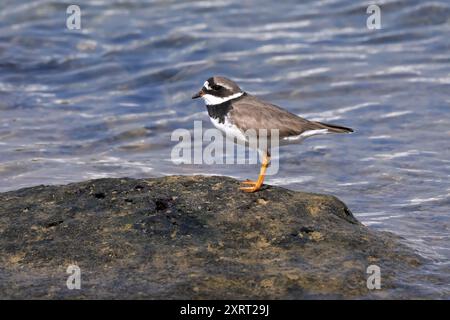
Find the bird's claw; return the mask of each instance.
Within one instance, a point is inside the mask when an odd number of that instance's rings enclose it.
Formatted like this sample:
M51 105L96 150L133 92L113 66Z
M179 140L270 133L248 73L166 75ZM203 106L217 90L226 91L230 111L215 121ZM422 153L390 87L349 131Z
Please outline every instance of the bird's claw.
M248 186L241 186L240 189L241 190L245 192L250 193L257 191L260 189L262 184L256 181L247 180L240 183L244 185L250 185Z

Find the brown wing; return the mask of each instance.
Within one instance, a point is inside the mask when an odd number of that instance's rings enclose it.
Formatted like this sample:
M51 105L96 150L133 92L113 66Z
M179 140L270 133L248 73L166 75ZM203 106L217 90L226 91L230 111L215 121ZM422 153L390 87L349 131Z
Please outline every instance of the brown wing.
M232 122L238 127L245 132L249 129L253 129L257 131L260 129L267 129L269 135L271 129L278 129L280 138L291 136L295 136L309 130L320 129L325 129L322 125L318 123L309 121L287 111L275 105L263 101L251 95L247 95L232 104L232 109L230 112Z

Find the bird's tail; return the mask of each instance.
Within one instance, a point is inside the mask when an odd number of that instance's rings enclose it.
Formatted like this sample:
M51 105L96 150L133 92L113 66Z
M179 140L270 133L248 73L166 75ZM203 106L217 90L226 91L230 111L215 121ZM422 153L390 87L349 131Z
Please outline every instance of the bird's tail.
M334 133L349 133L354 132L354 130L350 128L336 125L332 124L328 124L320 122L313 122L321 128L326 129L328 129L329 132Z

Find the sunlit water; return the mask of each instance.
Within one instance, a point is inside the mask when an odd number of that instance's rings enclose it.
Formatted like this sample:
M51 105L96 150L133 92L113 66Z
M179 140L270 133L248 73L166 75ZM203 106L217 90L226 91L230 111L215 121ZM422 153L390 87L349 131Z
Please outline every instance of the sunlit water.
M259 166L217 165L213 166L175 165L171 160L171 150L176 143L170 140L171 133L178 128L193 129L194 120L203 120L203 128L211 128L203 103L189 99L210 75L226 75L237 81L243 89L310 119L331 122L355 128L356 134L310 138L302 145L282 147L279 173L266 181L296 190L334 194L344 201L364 224L376 229L390 231L401 236L431 262L419 275L410 296L449 298L450 246L450 7L449 1L377 1L382 10L382 30L367 30L366 25L366 8L371 1L332 0L326 1L236 1L76 1L82 9L82 31L66 30L66 2L2 0L0 7L0 192L41 184L59 184L101 177L148 177L175 174L227 175L239 178L255 178Z

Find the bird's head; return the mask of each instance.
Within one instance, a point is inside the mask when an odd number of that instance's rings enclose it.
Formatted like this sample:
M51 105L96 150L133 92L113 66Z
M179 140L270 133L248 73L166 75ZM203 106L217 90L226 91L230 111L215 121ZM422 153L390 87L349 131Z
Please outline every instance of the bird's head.
M192 99L194 99L202 97L207 105L217 105L225 102L239 97L243 95L244 93L236 83L226 77L215 76L208 79L203 85L200 91L192 96Z

